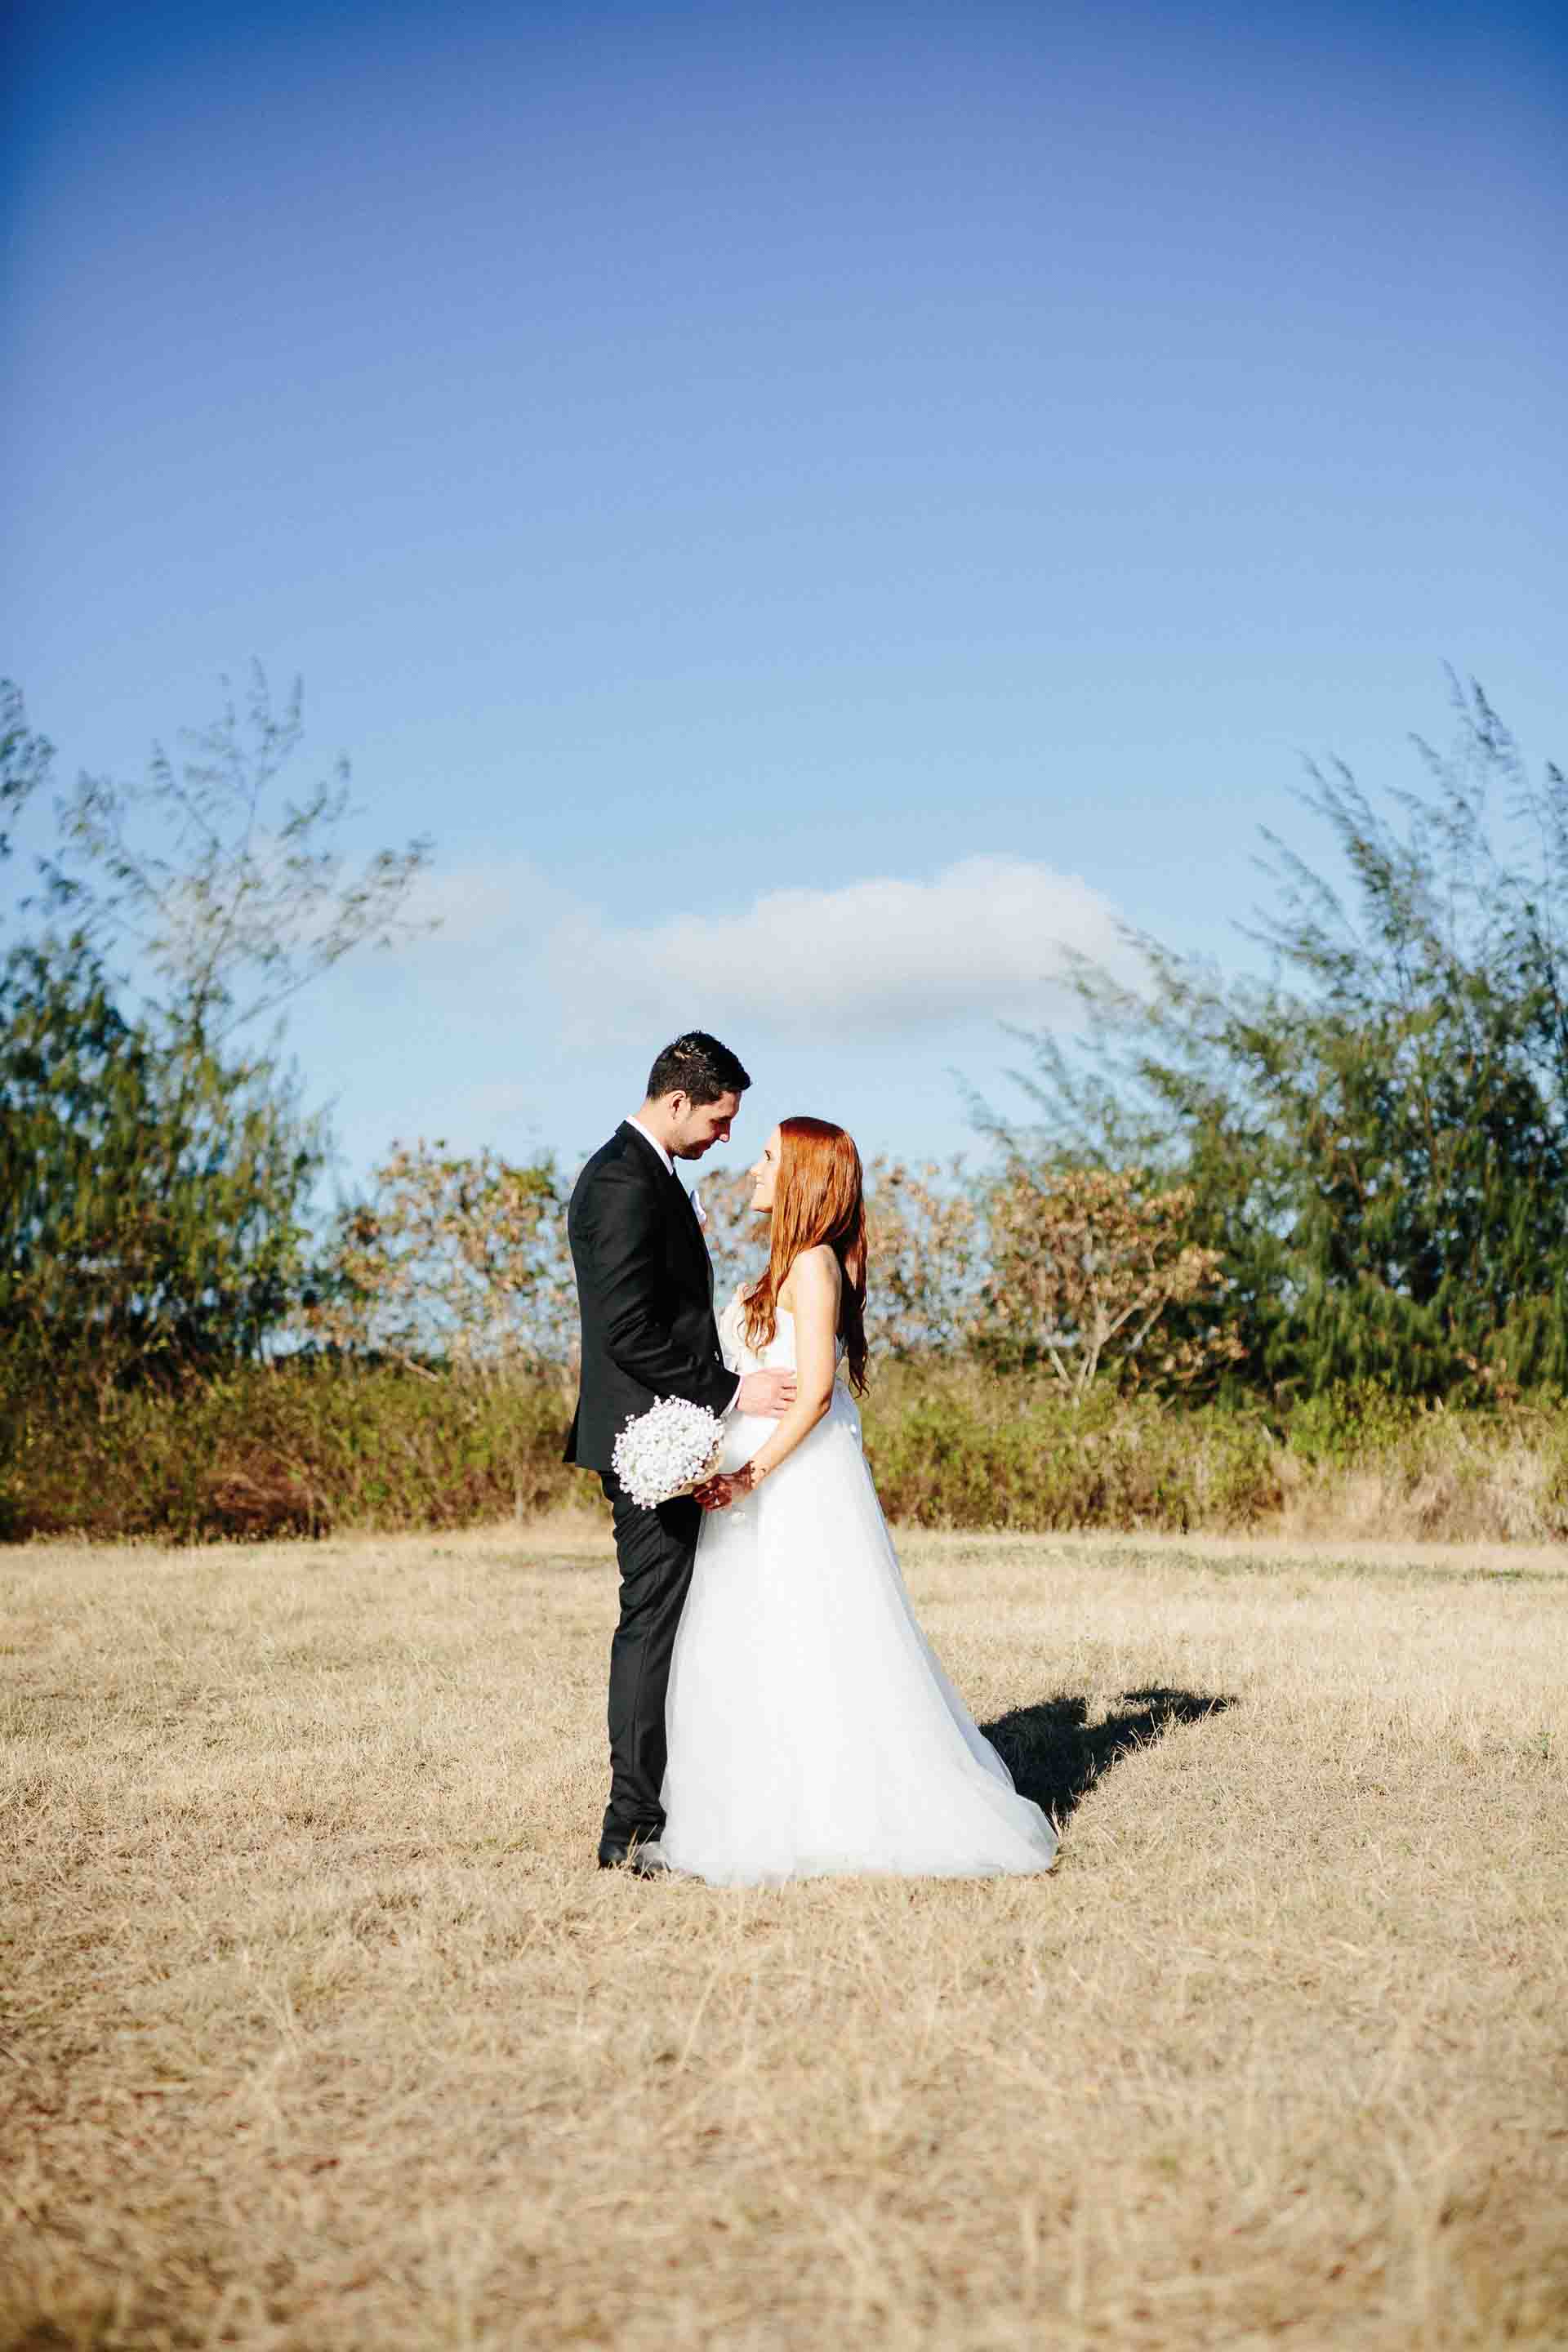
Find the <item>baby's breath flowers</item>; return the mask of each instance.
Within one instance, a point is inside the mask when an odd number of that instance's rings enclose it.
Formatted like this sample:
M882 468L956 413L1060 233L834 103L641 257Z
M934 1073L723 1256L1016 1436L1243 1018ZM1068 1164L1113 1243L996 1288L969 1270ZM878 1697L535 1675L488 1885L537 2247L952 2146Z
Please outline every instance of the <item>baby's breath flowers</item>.
M639 1507L653 1507L697 1486L715 1466L725 1437L722 1421L710 1410L678 1397L667 1397L628 1420L615 1441L612 1456L613 1472L625 1493Z

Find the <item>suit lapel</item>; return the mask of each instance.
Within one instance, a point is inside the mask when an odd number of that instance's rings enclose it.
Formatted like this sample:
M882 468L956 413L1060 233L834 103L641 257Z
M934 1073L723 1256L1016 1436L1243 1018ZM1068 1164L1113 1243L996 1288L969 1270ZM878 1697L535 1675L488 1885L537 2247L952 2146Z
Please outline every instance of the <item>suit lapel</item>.
M713 1296L715 1276L711 1257L690 1196L679 1176L672 1171L668 1180L679 1197L680 1210L684 1214L685 1223L697 1246L705 1271L707 1294L710 1304Z
M646 1138L627 1121L622 1121L623 1131L636 1136L634 1150L645 1159L651 1180L657 1183L661 1176L679 1199L669 1202L669 1212L687 1234L696 1260L700 1264L708 1301L710 1308L715 1286L715 1269L689 1194L674 1170L665 1170Z

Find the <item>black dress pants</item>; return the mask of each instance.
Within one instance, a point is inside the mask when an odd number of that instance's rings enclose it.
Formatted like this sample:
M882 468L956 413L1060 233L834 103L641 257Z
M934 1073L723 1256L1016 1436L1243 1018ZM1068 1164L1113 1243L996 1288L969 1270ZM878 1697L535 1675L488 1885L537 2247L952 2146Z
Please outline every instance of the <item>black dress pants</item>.
M656 1837L664 1824L660 1793L667 1757L665 1703L675 1636L690 1580L702 1512L691 1496L680 1496L651 1509L629 1501L611 1472L601 1475L604 1489L612 1505L620 1580L620 1612L611 1648L608 1709L612 1787L603 1829L606 1840Z

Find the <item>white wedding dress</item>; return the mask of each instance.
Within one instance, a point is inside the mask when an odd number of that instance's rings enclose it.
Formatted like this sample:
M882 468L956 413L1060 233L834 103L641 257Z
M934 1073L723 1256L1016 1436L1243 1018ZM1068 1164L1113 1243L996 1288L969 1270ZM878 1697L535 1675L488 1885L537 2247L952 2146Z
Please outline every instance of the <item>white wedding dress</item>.
M919 1629L863 1454L858 1408L840 1381L825 1418L755 1492L705 1517L675 1647L667 1702L668 1762L662 1794L667 1819L658 1851L672 1867L722 1885L746 1885L835 1873L951 1876L1044 1872L1056 1858L1057 1834L1038 1805L1017 1794L1005 1763L976 1727ZM759 1356L746 1345L738 1292L720 1319L725 1362L737 1372L795 1366L794 1322L781 1310L775 1339ZM733 1415L721 1467L737 1469L773 1433L773 1421Z

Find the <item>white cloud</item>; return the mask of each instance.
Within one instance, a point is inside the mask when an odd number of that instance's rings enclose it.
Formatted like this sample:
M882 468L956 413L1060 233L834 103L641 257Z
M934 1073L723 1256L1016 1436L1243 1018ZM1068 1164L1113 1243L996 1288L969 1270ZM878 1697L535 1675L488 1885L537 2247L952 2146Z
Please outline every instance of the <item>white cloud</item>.
M1080 878L1022 858L979 854L952 864L928 880L868 878L823 888L781 888L731 912L697 912L649 928L615 928L584 908L564 914L554 927L547 959L563 999L598 1009L632 998L639 1027L701 1016L701 1007L721 1005L725 1018L742 1017L775 1032L798 1033L826 1022L864 1031L936 1030L974 1019L1037 1018L1058 1002L1068 948L1104 961L1117 956L1114 908Z
M365 959L312 1016L308 1049L337 1106L338 1128L354 1165L366 1168L394 1137L444 1137L459 1150L491 1142L516 1159L549 1142L573 1165L625 1114L657 1046L688 1023L710 1027L742 1052L758 1082L739 1149L743 1156L778 1114L805 1108L849 1125L866 1150L938 1157L973 1144L953 1068L983 1090L1005 1095L1005 1065L1016 1057L996 1024L1044 1030L1075 1016L1060 978L1065 948L1122 964L1111 904L1081 879L1020 857L976 854L919 880L868 877L817 888L790 887L653 922L615 919L522 859L446 871L423 884L421 913L444 915L443 928L385 959Z

